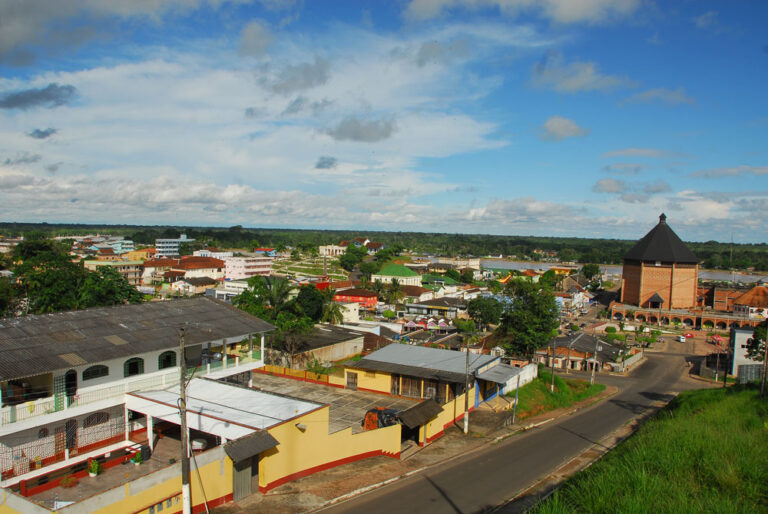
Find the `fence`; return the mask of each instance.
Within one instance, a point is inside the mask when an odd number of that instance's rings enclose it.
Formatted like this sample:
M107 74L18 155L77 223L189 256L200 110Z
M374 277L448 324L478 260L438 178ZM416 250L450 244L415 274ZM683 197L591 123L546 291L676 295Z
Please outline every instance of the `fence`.
M334 376L323 374L319 374L304 370L298 370L280 366L270 365L266 365L262 368L253 370L254 373L259 373L290 378L303 381L338 387L344 387L344 381L343 377Z

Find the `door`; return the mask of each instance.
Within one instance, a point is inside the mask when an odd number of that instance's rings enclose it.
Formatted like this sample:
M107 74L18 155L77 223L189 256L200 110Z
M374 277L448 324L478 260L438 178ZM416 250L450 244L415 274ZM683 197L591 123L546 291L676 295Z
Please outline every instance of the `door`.
M353 390L357 390L357 384L358 374L354 372L347 372L347 381L346 388Z
M400 375L394 374L392 375L391 376L391 394L394 396L399 396L400 394Z
M431 380L424 380L424 391L423 398L436 398L437 394L437 381Z
M66 438L66 426L62 425L55 429L55 455L57 460L62 460L65 458Z
M77 450L78 434L78 424L75 419L71 419L66 422L65 428L66 434L65 441L66 447L70 452L70 456L75 455Z
M65 389L67 400L67 406L70 406L73 402L76 394L77 388L77 372L73 370L70 370L65 373L64 379L65 383Z
M252 471L251 467L252 459L248 458L234 464L233 469L233 501L238 501L245 498L251 494L251 475Z

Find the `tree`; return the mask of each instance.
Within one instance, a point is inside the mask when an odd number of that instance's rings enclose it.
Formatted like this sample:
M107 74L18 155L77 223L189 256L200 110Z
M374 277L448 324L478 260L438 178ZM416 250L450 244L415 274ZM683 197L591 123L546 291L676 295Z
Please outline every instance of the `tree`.
M752 338L748 339L747 344L747 357L755 361L759 362L763 361L766 349L766 338L768 330L768 320L766 320L757 325L754 330Z
M545 288L541 288L533 283L521 281L517 288L517 292L512 301L511 308L506 311L502 317L497 333L503 341L502 345L508 354L520 354L531 356L536 349L544 347L555 336L558 325L558 309L553 294Z
M323 316L324 298L322 292L313 285L308 285L300 287L296 302L303 314L316 322L321 320Z
M287 279L280 277L269 277L255 276L248 280L249 288L233 299L233 304L239 308L255 316L268 320L276 320L280 313L292 307L289 302L289 296L293 287Z
M475 323L473 320L469 320L455 319L454 323L459 332L466 333L471 333L475 332L476 326L475 328Z
M445 274L445 276L457 282L461 282L462 280L461 274L457 270L453 269L448 269Z
M366 249L362 247L358 248L357 246L351 244L347 248L346 252L340 256L339 261L342 268L348 271L352 271L356 265L360 264L367 253Z
M359 268L362 273L369 278L373 274L377 273L380 269L379 263L371 261L361 262Z
M390 320L396 317L396 312L392 310L388 309L383 311L382 316L387 319Z
M274 323L277 329L275 337L281 345L283 350L289 354L290 366L292 369L294 365L294 356L305 348L306 342L302 336L310 333L314 329L314 324L310 318L306 316L299 316L289 311L283 311L274 319Z
M391 282L388 286L387 291L388 303L396 304L404 297L404 293L401 288L398 278L392 278Z
M600 274L600 268L598 264L591 263L589 264L585 264L581 269L582 274L586 279L591 281L593 277Z
M503 306L501 302L491 297L478 297L469 301L467 305L467 313L482 329L489 324L495 324L499 323L503 310Z
M15 299L15 292L11 281L4 278L0 278L0 317L3 317L7 313L12 312Z
M462 271L461 274L460 279L461 277L461 282L468 284L470 284L474 282L474 273L472 269L467 268Z
M109 266L102 266L93 272L87 272L81 286L78 303L80 307L85 308L95 306L104 306L131 303L140 303L143 299L143 295L134 287L119 273L113 268Z
M384 293L386 292L386 287L381 280L382 279L376 279L372 285L371 287L372 291L376 293L380 300L384 297Z

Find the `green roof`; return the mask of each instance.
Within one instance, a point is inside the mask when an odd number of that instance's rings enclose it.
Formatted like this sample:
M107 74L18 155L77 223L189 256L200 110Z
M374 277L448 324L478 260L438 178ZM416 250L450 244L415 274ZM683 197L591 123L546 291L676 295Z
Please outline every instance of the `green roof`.
M423 284L434 283L437 281L442 281L446 285L459 285L460 283L449 277L437 274L424 274L422 277Z
M418 276L418 274L410 269L404 266L394 263L390 263L385 266L377 273L375 275L387 276L400 277L409 277Z

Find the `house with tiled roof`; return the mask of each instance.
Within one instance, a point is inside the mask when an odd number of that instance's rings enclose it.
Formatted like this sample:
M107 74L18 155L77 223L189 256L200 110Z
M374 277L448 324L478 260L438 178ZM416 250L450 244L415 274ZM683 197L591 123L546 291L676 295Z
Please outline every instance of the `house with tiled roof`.
M371 309L376 307L379 298L375 292L360 288L351 288L340 291L337 291L332 300L341 303L358 303L362 308Z
M365 246L369 255L373 255L377 253L378 251L383 250L385 246L384 243L380 242L372 242L370 241L365 244Z
M382 281L385 285L391 283L393 279L396 279L400 285L421 286L422 280L420 275L412 270L402 265L391 263L385 266L377 273L371 275L371 282L378 280Z
M733 302L734 306L733 311L735 315L744 316L753 319L759 319L763 320L768 318L768 287L759 284L749 290L738 298Z

